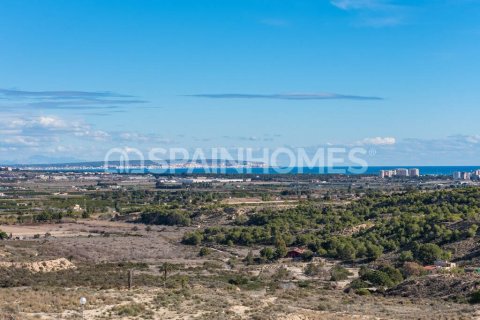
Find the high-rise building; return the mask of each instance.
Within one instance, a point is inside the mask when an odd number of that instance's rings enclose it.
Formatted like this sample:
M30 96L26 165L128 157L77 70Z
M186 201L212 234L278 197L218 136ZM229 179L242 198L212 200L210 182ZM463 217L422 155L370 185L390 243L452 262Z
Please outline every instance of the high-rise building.
M395 175L398 176L406 177L409 176L409 171L408 169L400 168L395 170Z
M409 177L418 177L420 176L420 172L418 168L412 168L408 169L402 168L397 168L399 169L391 170L380 170L378 175L382 178L392 177L394 176Z
M395 175L395 171L393 170L380 170L379 175L381 178L385 178L394 176Z
M408 171L408 175L411 177L418 177L420 176L420 172L418 168L410 168Z
M453 172L453 179L458 180L470 180L471 176L471 173L469 172L465 172L455 171L457 172Z

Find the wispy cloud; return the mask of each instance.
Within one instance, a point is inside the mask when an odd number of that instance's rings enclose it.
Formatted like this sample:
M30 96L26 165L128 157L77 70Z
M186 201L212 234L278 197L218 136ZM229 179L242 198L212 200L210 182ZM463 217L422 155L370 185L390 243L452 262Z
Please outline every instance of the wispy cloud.
M382 0L331 0L330 3L334 6L342 10L363 10L367 9L371 10L375 10L383 8L388 5L388 1Z
M261 142L259 141L270 142L275 140L272 136L268 134L265 134L261 136L231 136L225 135L227 136L222 136L223 139L238 141Z
M31 97L37 98L40 97L54 99L66 99L89 98L118 98L131 97L133 96L120 94L106 91L104 92L72 91L30 91L10 89L0 89L0 95L7 97L14 97L18 98Z
M354 16L354 25L360 26L377 27L388 27L400 25L406 22L408 7L404 5L401 5L390 0L331 0L330 3L337 8L346 12L351 12Z
M110 110L119 109L128 105L136 105L148 102L130 95L116 93L104 91L95 92L83 91L30 91L11 89L0 89L0 110L31 109L74 109L79 110L102 109Z
M197 94L187 95L187 96L200 98L223 99L266 99L289 100L332 100L336 99L357 100L383 100L383 98L375 96L348 95L344 94L328 93L299 93L277 94L261 94L239 93L223 93L221 94Z

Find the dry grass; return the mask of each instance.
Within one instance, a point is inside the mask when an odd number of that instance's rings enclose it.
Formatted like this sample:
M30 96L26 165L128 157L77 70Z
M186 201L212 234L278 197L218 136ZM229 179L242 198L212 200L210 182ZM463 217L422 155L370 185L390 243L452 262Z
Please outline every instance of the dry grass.
M107 304L111 304L115 302L108 292L95 291L84 289L67 289L55 288L51 289L47 288L2 288L0 291L0 314L40 313L59 313L65 310L78 310L79 304L79 299L83 296L87 298L88 302L87 308L93 308Z

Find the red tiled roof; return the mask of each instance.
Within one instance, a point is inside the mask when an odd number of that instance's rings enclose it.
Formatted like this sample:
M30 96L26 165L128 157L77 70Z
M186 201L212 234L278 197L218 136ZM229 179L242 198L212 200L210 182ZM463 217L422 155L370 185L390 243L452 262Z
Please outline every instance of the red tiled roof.
M289 253L292 252L298 253L300 254L304 253L305 249L298 248L294 248L288 251Z

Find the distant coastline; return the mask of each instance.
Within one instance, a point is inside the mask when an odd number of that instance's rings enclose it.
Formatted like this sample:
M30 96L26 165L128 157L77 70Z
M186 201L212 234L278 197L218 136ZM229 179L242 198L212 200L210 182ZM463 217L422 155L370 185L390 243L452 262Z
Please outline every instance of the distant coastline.
M160 167L149 164L142 166L136 165L132 165L128 167L122 167L115 164L110 164L106 167L99 163L87 163L43 165L13 165L9 168L24 171L68 172L88 172L93 173L97 172L120 173L143 174L184 174L188 173L195 174L283 174L276 168L267 166L262 163L249 162L245 162L239 163L230 162L217 165L212 164L208 165L198 163L186 165L180 163L172 164L168 166ZM365 175L377 175L382 170L392 170L398 168L418 168L420 171L420 175L450 175L454 172L459 171L472 171L480 169L480 166L371 166L366 168ZM281 168L284 174L336 174L338 170L346 170L346 175L351 175L355 174L348 171L351 167L344 166L338 167L317 167L307 168L303 167Z

